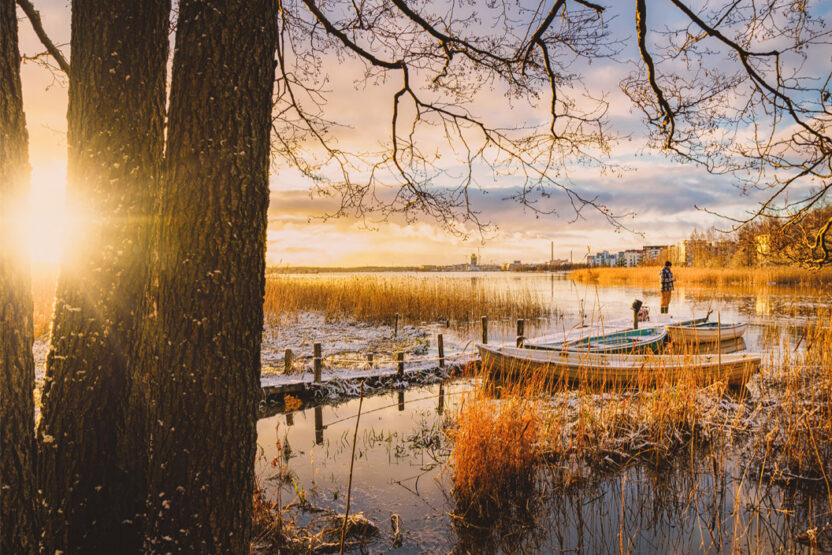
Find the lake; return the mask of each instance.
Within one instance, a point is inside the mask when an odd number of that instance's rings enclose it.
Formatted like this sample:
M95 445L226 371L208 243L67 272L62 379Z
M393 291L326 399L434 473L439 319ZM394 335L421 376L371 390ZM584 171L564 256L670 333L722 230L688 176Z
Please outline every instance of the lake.
M825 536L832 498L824 487L795 486L769 480L749 467L741 448L731 445L691 446L688 452L658 466L640 462L586 476L574 486L565 487L548 479L544 468L537 480L537 489L525 510L500 513L485 523L471 523L454 516L458 509L452 488L452 468L448 461L452 445L443 430L451 425L458 406L477 386L467 379L368 396L363 400L353 474L351 513L362 512L377 524L381 532L364 546L371 551L393 550L390 520L394 513L401 519L403 542L398 552L569 552L602 553L622 551L648 553L810 551L811 530L820 528L819 548L832 549ZM259 419L258 442L262 453L255 468L267 493L284 504L296 501L287 513L304 527L320 515L311 508L344 511L358 398L331 405L321 405ZM695 288L679 283L670 307L679 319L704 315L709 309L724 322L747 321L750 325L745 339L748 350L774 352L784 344L798 344L800 331L821 306L829 306L831 294L764 285L753 291ZM584 320L615 319L631 315L630 304L637 298L645 302L653 315L658 313L659 288L605 287L573 283L562 274L451 273L442 278L470 280L470 284L532 290L550 301L555 317L526 323L528 336L563 330ZM460 324L444 331L458 348L479 340L479 321L473 316L470 325ZM515 322L491 317L489 342L514 340Z

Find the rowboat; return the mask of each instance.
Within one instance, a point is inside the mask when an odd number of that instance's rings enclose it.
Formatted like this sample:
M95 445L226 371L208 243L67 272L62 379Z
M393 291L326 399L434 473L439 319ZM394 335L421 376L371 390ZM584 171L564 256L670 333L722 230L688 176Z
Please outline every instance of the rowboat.
M632 355L547 350L485 345L480 344L478 348L484 370L511 379L535 379L581 381L603 384L650 384L662 380L672 381L681 377L693 377L705 383L723 381L731 385L742 385L759 369L761 362L760 354L746 353L727 354L661 355L646 354Z
M731 324L720 324L717 322L699 322L692 324L683 323L666 327L672 341L683 343L710 343L717 342L739 338L744 334L747 328L747 323Z
M576 352L603 353L628 353L657 352L667 337L667 330L663 327L624 330L608 334L591 336L569 341L561 341L546 343L537 343L525 345L531 349L552 350Z

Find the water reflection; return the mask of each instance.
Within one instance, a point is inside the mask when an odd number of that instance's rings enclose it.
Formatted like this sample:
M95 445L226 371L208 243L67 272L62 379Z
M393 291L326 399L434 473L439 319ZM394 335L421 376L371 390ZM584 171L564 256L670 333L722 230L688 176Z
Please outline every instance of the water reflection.
M754 288L729 286L711 287L695 287L679 283L671 302L671 315L680 320L703 316L712 309L712 321L719 315L723 322L748 322L750 326L745 336L746 346L749 351L763 351L771 345L780 344L783 333L793 337L794 331L785 327L801 327L814 318L819 308L832 304L832 290L766 285ZM473 277L465 274L442 274L443 279L468 279L473 287L501 287L509 291L530 292L550 303L554 317L546 319L526 319L525 336L530 337L566 331L574 326L631 317L630 306L635 298L642 299L654 321L659 313L659 295L658 282L656 287L606 286L573 282L563 273L543 274L496 272L482 272ZM478 314L475 322L457 323L445 333L446 351L453 352L480 341L481 329ZM489 318L488 339L490 343L514 341L516 322L498 314L491 314Z
M575 487L556 486L547 467L540 471L533 494L525 497L511 507L477 519L461 513L451 489L451 470L447 465L450 448L443 429L450 425L447 412L454 413L473 386L465 381L410 389L406 406L401 392L365 398L357 446L351 506L379 524L382 532L368 547L371 551L391 550L393 538L388 526L392 513L398 514L403 525L402 553L439 552L475 553L556 552L606 553L624 551L656 553L729 552L810 552L802 542L807 530L829 519L829 503L822 487L817 492L785 488L757 477L732 446L721 444L683 450L677 458L657 468L648 463L617 470L613 467L595 470ZM268 480L278 470L261 461L256 467L271 495L279 494L284 503L303 491L311 506L343 511L357 399L335 406L318 406L295 412L292 427L281 413L258 421L258 437L266 462L278 457L287 464L293 480ZM296 508L294 515L302 526L316 514Z
M319 405L314 407L315 435L315 444L320 445L323 443L323 407Z

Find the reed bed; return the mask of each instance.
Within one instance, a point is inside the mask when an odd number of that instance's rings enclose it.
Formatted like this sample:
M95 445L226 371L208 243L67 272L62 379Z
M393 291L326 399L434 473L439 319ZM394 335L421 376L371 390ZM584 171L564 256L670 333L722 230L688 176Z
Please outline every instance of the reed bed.
M498 315L502 318L531 318L548 316L552 311L548 303L528 289L508 288L495 283L486 284L476 281L455 278L359 275L347 277L313 277L271 276L266 280L265 311L267 320L308 311L322 312L328 319L346 318L375 323L391 323L397 315L412 322L431 322L444 321L465 323L477 320L483 315Z
M726 268L709 268L674 266L673 272L678 284L708 286L725 286L756 287L768 285L795 285L818 287L832 284L832 267L819 270L811 270L794 267ZM656 287L660 283L659 276L662 267L656 266L623 268L616 267L608 268L589 268L572 271L569 275L570 279L580 282L602 285L623 285Z
M453 479L455 493L466 508L474 508L479 512L486 507L503 507L505 502L516 498L517 494L527 493L533 489L536 466L541 459L538 447L539 412L534 405L515 397L499 404L486 397L477 396L462 405L457 421L459 426L450 432L454 442L451 460L454 466Z
M758 408L760 423L756 450L761 453L763 471L774 479L812 481L820 483L826 488L832 511L832 326L832 309L821 309L814 321L802 332L795 348L784 350L782 361L763 377Z
M498 404L487 396L497 396L506 403L522 400L526 420L533 420L536 436L523 439L533 451L524 453L528 473L534 474L541 465L549 470L554 487L576 484L605 472L615 472L636 461L659 467L670 464L681 454L696 451L712 462L716 480L730 457L766 484L791 484L812 490L819 487L828 501L827 511L832 512L832 324L832 310L823 308L801 332L791 329L781 344L771 351L761 372L752 379L748 389L732 387L716 379L703 379L694 366L688 372L658 376L636 376L630 381L599 383L586 380L566 384L546 369L531 371L519 368L497 373L488 368L481 369L481 404L459 412L456 425L471 437L487 437L490 445L512 444L525 425L521 422L505 427L496 424L499 414L482 414ZM459 496L472 503L490 491L499 490L507 480L495 475L480 452L466 443L458 450L454 445L454 487ZM795 344L788 337L800 336ZM515 466L511 473L523 472Z

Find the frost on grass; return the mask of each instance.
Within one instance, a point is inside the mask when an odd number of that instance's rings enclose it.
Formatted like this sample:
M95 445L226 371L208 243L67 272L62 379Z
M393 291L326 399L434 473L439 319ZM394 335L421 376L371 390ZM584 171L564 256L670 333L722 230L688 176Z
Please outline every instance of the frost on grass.
M374 366L391 365L398 350L404 352L410 361L415 357L426 358L431 346L428 332L422 327L400 326L397 336L392 326L371 324L350 319L327 320L323 314L307 312L284 318L277 324L267 324L264 330L261 359L264 374L283 373L285 348L293 351L293 372L299 374L311 372L314 342L321 343L325 368L361 369L370 367L366 357L369 352L374 354Z

